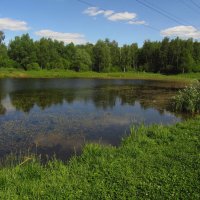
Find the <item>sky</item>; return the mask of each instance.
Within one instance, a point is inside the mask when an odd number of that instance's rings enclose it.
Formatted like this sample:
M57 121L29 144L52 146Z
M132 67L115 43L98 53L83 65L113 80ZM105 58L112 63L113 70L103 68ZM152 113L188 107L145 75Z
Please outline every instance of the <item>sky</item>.
M94 43L99 39L109 38L111 40L116 40L121 45L125 44L138 43L140 47L145 40L161 40L166 36L172 38L178 36L185 39L189 38L200 39L200 0L0 0L0 30L4 31L6 38L5 42L8 44L15 36L19 36L27 32L35 41L43 37L55 39L67 43L74 42L75 44Z

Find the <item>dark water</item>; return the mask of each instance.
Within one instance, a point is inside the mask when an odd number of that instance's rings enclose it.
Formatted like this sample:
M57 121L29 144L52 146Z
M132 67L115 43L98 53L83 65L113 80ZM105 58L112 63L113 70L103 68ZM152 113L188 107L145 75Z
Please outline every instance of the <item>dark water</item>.
M0 157L3 157L11 152L23 152L29 150L35 153L52 156L55 153L57 157L63 159L67 158L75 152L79 153L85 142L92 142L104 144L119 145L121 138L128 134L130 125L135 124L137 125L142 123L147 124L157 123L162 124L172 124L182 120L182 116L176 116L166 110L170 99L182 85L178 85L174 83L154 81L130 80L110 80L76 79L0 79Z

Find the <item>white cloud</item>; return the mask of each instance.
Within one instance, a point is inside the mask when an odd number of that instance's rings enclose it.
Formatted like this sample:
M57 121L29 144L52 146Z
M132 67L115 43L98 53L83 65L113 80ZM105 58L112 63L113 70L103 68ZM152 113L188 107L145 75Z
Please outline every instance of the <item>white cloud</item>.
M141 20L136 20L134 21L129 21L128 24L133 25L147 25L147 23L143 20L139 21Z
M7 18L0 18L0 30L4 30L19 31L27 31L29 29L26 22L25 21L21 21L13 19Z
M170 37L171 36L175 36L175 37L177 36L183 38L189 38L200 39L200 30L197 30L195 27L191 26L174 26L176 27L172 27L161 31L161 35Z
M83 13L88 15L91 16L96 16L101 14L105 16L108 16L113 14L115 12L111 10L100 10L96 7L90 7L86 9Z
M128 22L128 24L132 24L142 25L147 23L145 21L141 21L137 20L137 14L132 12L116 12L112 10L104 10L100 9L97 7L88 7L83 13L93 17L99 15L103 15L107 20L114 21L124 21Z
M35 32L36 35L41 37L50 38L54 40L63 41L63 42L68 44L69 43L73 42L75 44L83 44L87 42L84 35L77 33L67 33L57 32L50 30L41 30L37 32Z
M115 21L123 21L132 20L136 18L137 17L136 13L124 12L120 12L122 13L117 13L113 14L108 17L108 20Z
M111 15L115 12L111 10L107 10L105 11L104 12L104 16L106 16L106 17Z

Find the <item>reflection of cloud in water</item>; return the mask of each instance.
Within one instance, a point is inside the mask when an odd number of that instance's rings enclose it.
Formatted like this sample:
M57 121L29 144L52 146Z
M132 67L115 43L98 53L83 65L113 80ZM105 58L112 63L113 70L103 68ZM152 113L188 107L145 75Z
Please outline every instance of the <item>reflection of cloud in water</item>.
M19 115L17 119L9 119L9 113L8 115L8 119L4 121L0 121L1 124L0 129L0 151L4 151L2 150L7 148L8 152L13 151L22 150L30 147L34 143L38 145L38 153L47 154L52 154L56 152L64 156L67 154L74 154L74 148L80 153L82 146L86 139L86 142L92 142L104 144L112 144L116 145L120 142L120 138L125 134L125 127L127 127L130 122L130 114L124 115L123 119L119 116L112 115L109 113L105 113L100 116L95 116L91 114L86 117L85 115L74 116L70 116L60 113L60 115L55 114L46 112L48 113L39 114L37 113L30 113L29 115L23 114Z
M108 113L103 114L105 115L98 117L100 118L95 118L95 119L93 118L90 124L91 126L95 126L92 124L95 123L97 125L109 126L111 125L116 126L114 125L122 126L130 124L131 119L131 115L130 114L126 114L124 115L123 113L123 119L122 116L112 115L114 114ZM85 122L85 120L83 120L83 124L87 123L88 119L87 121L86 119L86 123Z
M6 98L2 99L1 104L2 102L2 106L6 109L6 112L12 112L16 111L16 109L13 105L9 96L7 94Z
M84 145L85 141L85 139L83 135L75 135L71 136L67 135L62 135L58 133L51 133L49 134L40 134L36 136L33 140L33 142L37 147L37 152L38 154L42 154L44 155L45 153L51 156L55 154L53 153L56 153L58 158L60 158L64 160L71 156L70 155L75 153L75 152L79 154L81 151Z
M41 146L52 147L58 145L56 144L60 144L63 148L70 148L79 147L84 143L84 139L85 140L83 135L78 135L68 136L62 135L58 133L52 133L48 134L42 134L38 135L34 138L34 142L38 147Z

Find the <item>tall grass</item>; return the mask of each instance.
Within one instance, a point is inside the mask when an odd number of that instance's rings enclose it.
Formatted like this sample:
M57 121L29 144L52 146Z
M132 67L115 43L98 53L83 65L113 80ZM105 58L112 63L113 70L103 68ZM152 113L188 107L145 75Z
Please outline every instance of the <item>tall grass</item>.
M195 113L200 113L200 83L195 83L179 91L177 95L172 99L172 106L173 110L178 111L190 113L194 114Z

